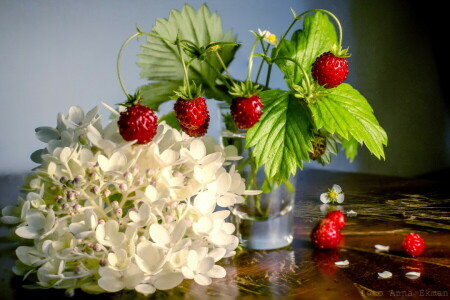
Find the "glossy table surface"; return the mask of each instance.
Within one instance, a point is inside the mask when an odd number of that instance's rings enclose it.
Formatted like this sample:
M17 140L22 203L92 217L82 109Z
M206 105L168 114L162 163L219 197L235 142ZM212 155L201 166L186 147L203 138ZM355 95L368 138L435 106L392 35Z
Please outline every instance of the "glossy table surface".
M450 297L450 178L443 175L432 179L403 178L316 170L308 170L299 173L295 209L294 241L291 246L279 250L263 251L239 251L235 257L221 261L227 272L226 278L214 280L210 286L200 286L191 280L185 280L181 286L169 291L157 291L150 299L352 299L380 298L412 299L425 297L442 299ZM343 247L338 250L315 250L310 241L311 228L325 215L320 209L319 196L334 184L340 184L345 194L345 202L341 205L344 211L354 210L358 216L347 218L347 223L343 230L345 241ZM3 241L0 245L0 299L59 299L64 297L64 292L55 290L27 290L21 287L23 279L13 276L11 271L15 258L14 250L17 245ZM428 247L420 257L410 258L400 249L403 236L410 232L418 232L424 239ZM16 203L17 190L21 180L21 176L4 176L0 179L1 205ZM148 299L132 291L100 295L90 295L77 291L73 299ZM376 252L374 244L389 245L389 252ZM409 271L418 271L422 275L416 279L409 279L404 275ZM389 271L394 275L389 279L379 279L378 272ZM350 264L344 268L335 267L335 261L348 260ZM2 226L0 232L2 239L9 230Z

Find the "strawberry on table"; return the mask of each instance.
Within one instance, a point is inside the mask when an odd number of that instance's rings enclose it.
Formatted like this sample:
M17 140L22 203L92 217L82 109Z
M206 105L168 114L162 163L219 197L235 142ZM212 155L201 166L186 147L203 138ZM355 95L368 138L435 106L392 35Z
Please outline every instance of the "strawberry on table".
M405 236L402 245L402 247L406 254L410 256L415 257L420 256L423 252L425 248L425 243L423 239L419 234L415 233L409 233L409 234Z
M317 248L322 249L333 249L338 248L343 238L339 229L334 221L329 219L322 219L317 226L313 230L311 238L313 243Z
M345 216L342 211L338 210L328 212L324 219L328 219L333 221L338 229L342 229L344 226L346 222L346 220Z

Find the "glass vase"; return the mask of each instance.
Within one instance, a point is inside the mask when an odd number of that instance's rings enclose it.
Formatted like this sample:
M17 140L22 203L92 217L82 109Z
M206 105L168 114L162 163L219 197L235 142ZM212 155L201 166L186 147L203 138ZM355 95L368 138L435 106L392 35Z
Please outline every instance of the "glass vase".
M243 157L240 161L236 162L235 166L245 181L246 189L251 190L261 190L263 193L256 195L246 195L243 203L237 204L232 207L230 217L236 228L236 233L240 241L241 246L247 249L260 250L278 249L290 245L293 239L293 223L295 188L295 177L292 176L289 181L278 185L266 178L263 167L257 168L252 155L252 148L245 149L246 130L231 130L224 126L221 132L221 141L223 146L233 145L237 147L239 155ZM222 122L226 126L229 112L227 106L221 106Z

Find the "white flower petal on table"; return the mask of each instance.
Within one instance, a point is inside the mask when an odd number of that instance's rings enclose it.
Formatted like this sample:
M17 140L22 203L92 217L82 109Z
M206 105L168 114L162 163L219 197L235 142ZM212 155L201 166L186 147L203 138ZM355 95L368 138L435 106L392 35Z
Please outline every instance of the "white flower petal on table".
M182 274L183 273L176 272L172 272L174 273L170 273L159 275L157 275L153 283L155 287L159 290L168 290L173 288L177 286L182 282L184 278Z
M197 284L205 286L211 284L212 280L211 278L205 275L201 274L197 274L194 276L194 280Z
M329 203L330 201L330 197L329 199L328 193L322 193L320 196L320 201L324 203L325 204Z
M340 193L342 194L338 194L336 198L337 203L341 203L344 202L344 198L345 198L344 194Z
M339 267L344 267L349 266L349 261L347 260L343 260L345 261L339 261L335 262L335 265Z
M375 245L374 246L376 250L381 252L385 251L389 251L389 248L391 247L388 246L377 244Z
M388 279L392 277L392 273L388 271L384 271L380 273L378 273L379 278L384 279Z
M224 278L226 275L226 271L223 267L218 265L214 265L208 272L207 275L212 278Z
M347 212L347 216L352 217L357 216L357 212L356 212L352 210L351 210Z
M410 279L416 279L420 277L421 275L421 273L419 272L409 272L405 274L406 277Z
M335 184L334 184L332 188L335 193L341 193L342 191L342 189L339 185Z

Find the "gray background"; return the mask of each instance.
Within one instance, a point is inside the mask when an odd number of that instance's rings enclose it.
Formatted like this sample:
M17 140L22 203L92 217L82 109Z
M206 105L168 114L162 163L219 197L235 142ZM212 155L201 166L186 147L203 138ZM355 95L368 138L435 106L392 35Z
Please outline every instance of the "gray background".
M407 1L322 0L318 1L282 0L211 0L206 2L212 11L217 11L222 18L225 30L231 29L238 34L238 40L246 45L240 49L229 71L236 77L243 79L252 36L248 30L268 29L279 36L291 22L291 7L299 13L312 8L323 8L331 11L340 19L344 30L344 46L350 46L350 74L347 81L361 92L371 103L381 124L387 131L389 138L385 161L378 161L364 148L352 164L348 163L343 155L339 155L327 169L404 176L414 176L441 170L450 165L450 133L449 110L445 100L448 96L442 86L447 62L441 58L444 49L440 45L447 34L439 22L444 16L439 7L415 8ZM168 17L170 8L181 9L186 2L197 8L206 1L151 0L143 1L93 0L88 1L0 0L0 132L0 175L25 172L36 166L28 156L43 145L34 137L34 128L41 126L55 126L57 112L67 113L69 106L79 105L86 111L103 102L114 105L125 100L117 79L115 65L118 51L123 41L135 31L135 25L139 25L142 30L149 31L158 17ZM129 92L147 82L139 77L140 70L136 65L139 46L143 41L133 40L126 49L122 61L122 75ZM273 88L284 88L284 80L276 73L271 84ZM217 135L219 125L212 123L209 134ZM313 162L305 168L323 168ZM102 107L101 112L106 119L108 112ZM170 110L170 103L163 108Z

